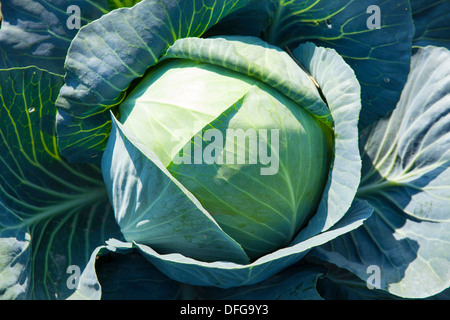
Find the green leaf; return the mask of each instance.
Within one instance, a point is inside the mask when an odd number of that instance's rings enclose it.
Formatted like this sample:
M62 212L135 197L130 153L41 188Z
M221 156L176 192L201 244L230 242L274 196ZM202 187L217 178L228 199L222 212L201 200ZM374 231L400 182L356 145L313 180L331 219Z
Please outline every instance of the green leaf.
M161 64L154 68L140 82L120 105L119 111L120 115L118 119L130 132L151 149L162 163L167 166L183 144L187 143L196 132L216 118L248 92L253 85L261 82L250 77L219 66L181 59L174 59Z
M401 297L422 298L434 295L450 286L450 232L450 217L449 213L450 199L450 94L450 53L447 49L428 46L413 56L410 75L397 107L393 113L362 133L361 144L363 151L363 165L361 186L358 190L357 197L368 201L374 208L375 213L361 228L318 249L317 254L322 258L353 272L363 279L367 279L369 275L366 271L369 265L377 265L382 272L380 283L381 288Z
M290 267L257 284L226 289L203 286L194 286L172 280L157 269L135 250L125 244L121 247L101 246L93 253L89 266L81 276L79 288L69 299L74 300L130 300L171 300L175 299L190 300L294 300L322 300L315 287L320 277L327 270L321 267L305 265L301 262Z
M293 51L294 56L310 73L320 86L327 101L335 124L334 129L334 157L326 186L316 213L309 222L308 226L299 233L296 241L301 241L329 228L343 217L352 204L360 179L361 161L358 148L358 116L361 108L360 99L360 87L352 69L348 66L335 50L316 47L312 42L301 45Z
M67 1L69 0L51 1L21 0L3 1L1 9L3 13L2 27L0 31L0 68L21 67L34 65L58 74L64 75L64 61L71 41L82 26L117 8L134 5L141 0L103 0L97 1L81 0ZM75 6L79 12L71 10ZM79 18L79 27L76 23Z
M424 47L428 45L441 46L450 49L450 39L448 35L450 32L450 2L445 0L432 1L424 0L411 0L411 5L415 29L415 33L413 41L413 47L417 48L420 47Z
M8 243L10 235L18 235L17 245L8 247L25 250L25 241L32 243L18 260L17 271L22 260L29 256L26 266L16 280L18 286L27 278L24 295L28 299L62 299L74 291L67 284L68 277L67 268L71 265L77 266L82 270L89 259L92 250L110 236L120 237L112 213L104 187L99 168L91 165L70 166L58 153L55 129L55 120L56 110L54 103L62 83L62 77L34 67L0 70L0 173L0 202L7 210L2 212L0 228L1 243ZM0 260L0 271L9 264L8 260ZM0 287L0 293L6 288Z
M201 130L182 148L181 153L190 150L187 163L176 161L169 164L167 169L180 183L193 193L226 233L238 242L252 259L287 245L297 233L315 213L327 179L333 151L332 132L309 113L275 90L261 83L253 87L239 100ZM260 153L262 148L270 149L271 163L261 164ZM222 157L222 161L209 162L207 151L213 149L216 157ZM215 137L212 142L203 141L206 131L214 129ZM241 155L245 158L242 164L236 161ZM265 128L265 135L254 128ZM196 150L201 150L201 155L199 160ZM217 148L217 143L224 144ZM271 172L265 175L264 170ZM196 146L201 140L201 146ZM253 157L256 163L251 163Z
M63 155L73 162L94 162L98 163L107 141L111 126L109 111L123 100L132 81L143 76L147 69L156 64L170 45L180 38L200 36L222 18L246 4L249 0L230 0L218 2L214 0L197 0L193 1L173 0L144 0L130 9L118 9L82 28L73 41L67 56L65 67L65 82L57 102L58 112L57 128L60 148Z
M113 126L110 138L106 147L102 161L102 170L109 197L114 208L115 216L122 233L127 241L151 246L161 253L179 253L205 261L215 261L219 260L234 261L238 263L248 263L248 257L239 245L222 230L198 201L185 187L175 180L154 154L143 145L131 134L113 117Z

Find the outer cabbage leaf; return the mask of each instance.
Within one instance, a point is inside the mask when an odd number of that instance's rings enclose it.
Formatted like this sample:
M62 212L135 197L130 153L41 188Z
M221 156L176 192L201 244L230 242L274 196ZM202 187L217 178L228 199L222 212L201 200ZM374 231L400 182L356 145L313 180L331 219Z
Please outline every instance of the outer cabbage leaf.
M133 7L115 10L81 29L74 39L68 52L65 67L65 82L57 102L58 114L57 128L61 153L71 161L99 163L111 128L109 110L118 104L123 100L132 81L143 76L147 69L156 64L168 47L180 38L201 36L209 28L230 13L246 4L249 0L230 0L226 1L204 0L187 1L179 0L144 0Z
M329 228L342 218L352 204L360 179L361 161L358 148L358 117L361 106L360 101L360 88L353 71L334 50L317 47L311 43L301 45L293 51L294 56L310 73L319 85L327 101L335 124L334 129L334 156L327 183L316 214L312 217L308 225L297 237L296 241L301 241Z
M354 71L361 86L362 107L359 127L364 128L391 111L398 100L406 79L409 68L411 44L414 28L412 22L409 1L360 0L320 1L281 1L275 12L275 18L266 34L270 42L283 46L295 47L299 42L313 41L316 45L335 49L341 55ZM368 8L375 5L380 8L380 29L369 29L367 24L372 12L367 13Z
M141 0L102 0L98 1L78 0L73 1L63 0L47 0L43 1L31 0L10 0L2 2L3 19L0 34L0 68L19 67L34 65L51 72L63 75L65 58L71 41L79 29L77 25L73 28L71 27L79 17L80 27L119 7L132 6ZM79 13L68 6L75 6L81 11L79 16L72 16Z
M413 56L410 75L397 107L393 113L362 133L361 138L361 147L363 151L363 161L362 180L357 197L368 201L374 208L374 215L359 229L321 247L314 251L318 256L353 272L364 280L370 275L366 271L369 265L377 265L382 270L380 287L395 295L411 298L422 298L432 296L450 286L450 236L449 232L450 180L450 53L447 49L429 46L420 50Z
M264 38L264 32L269 26L272 19L271 16L273 12L269 7L267 0L251 0L248 5L245 6L228 15L223 19L213 26L205 33L205 37L228 35L252 36Z
M0 218L0 272L3 273L0 283L0 294L7 298L46 299L63 299L73 292L71 285L67 285L68 277L67 268L71 265L77 266L82 270L89 259L92 251L110 236L120 237L104 187L99 168L91 165L81 165L71 166L58 154L55 129L55 119L56 111L54 103L62 83L62 77L34 67L0 70Z
M254 285L225 289L210 287L194 287L189 298L193 299L214 300L323 300L317 291L316 287L318 280L323 274L324 270L321 268L308 266L307 264L298 263L290 267L271 277L266 280Z
M317 45L335 49L354 70L362 89L362 108L360 120L360 128L364 128L391 111L398 101L409 70L411 43L414 33L410 4L408 0L375 0L337 0L333 1L325 0L290 1L284 0L253 1L247 6L225 18L210 30L209 35L220 35L229 30L234 34L260 36L263 40L283 48L287 46L292 49L300 43L311 41ZM369 29L368 24L373 23L373 6L380 8L380 29ZM248 14L251 19L246 21Z
M413 47L424 47L428 45L441 46L450 49L450 39L448 35L450 34L450 2L445 0L436 0L432 1L426 0L411 0L411 5L415 29L415 33L413 41Z
M92 253L84 269L82 274L78 275L76 290L70 296L66 297L66 300L99 300L101 296L101 288L98 282L97 275L95 271L95 265L98 258L105 254L110 252L103 246L98 246Z

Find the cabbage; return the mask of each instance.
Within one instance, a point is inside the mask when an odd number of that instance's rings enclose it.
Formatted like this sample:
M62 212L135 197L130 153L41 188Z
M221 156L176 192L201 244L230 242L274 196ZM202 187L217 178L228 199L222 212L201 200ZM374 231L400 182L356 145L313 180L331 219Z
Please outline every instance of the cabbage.
M208 63L182 59L172 59L154 67L141 81L120 106L119 120L128 131L138 138L140 142L153 152L173 176L194 195L224 231L241 245L250 258L255 258L286 245L315 212L324 189L333 153L332 130L311 114L293 101L265 83L246 74ZM264 56L267 70L271 64L270 54L266 44L256 49L245 43L249 39L243 38L244 42L238 44L241 55L250 50L258 50ZM147 244L152 244L152 237L145 230L139 233L124 233L126 240ZM209 50L213 52L216 43L212 42ZM292 65L302 72L292 61ZM280 49L276 54L283 55ZM238 42L239 38L230 38Z

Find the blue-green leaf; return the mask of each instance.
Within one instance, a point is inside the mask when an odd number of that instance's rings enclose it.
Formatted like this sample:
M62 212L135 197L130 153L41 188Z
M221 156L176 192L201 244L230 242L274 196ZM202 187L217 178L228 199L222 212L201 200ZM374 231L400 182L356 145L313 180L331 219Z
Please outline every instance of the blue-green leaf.
M141 0L102 0L98 1L78 0L70 1L66 0L54 1L20 0L3 1L1 9L3 13L2 27L0 31L0 68L21 67L34 65L58 74L64 75L64 61L71 41L82 26L119 7L132 6Z
M371 274L366 271L370 265L378 266L381 271L380 288L402 297L417 298L429 297L436 294L450 286L450 216L449 212L450 200L450 53L447 49L430 46L420 50L413 56L410 75L397 107L393 113L361 134L361 147L363 151L362 182L357 194L357 198L366 199L374 208L374 215L359 229L319 248L316 252L319 256L358 275L361 279L367 279Z
M441 46L450 49L450 2L445 0L430 1L428 0L411 0L411 5L415 29L415 33L413 41L413 47L424 47L428 45Z
M246 4L249 0L229 0L225 1L205 0L186 1L180 0L144 0L133 7L115 10L81 29L73 41L68 52L65 67L65 82L57 102L58 112L58 130L59 144L62 154L71 161L98 163L107 141L111 126L109 110L123 100L132 81L143 76L147 69L156 64L168 47L180 38L200 36L213 25L230 13Z
M213 26L205 33L204 37L220 36L227 35L253 36L263 38L263 31L267 29L272 19L271 16L273 12L268 4L266 0L250 0L247 5L233 12Z
M363 0L311 1L281 1L275 12L275 18L268 30L267 35L269 42L282 46L287 45L294 48L299 42L313 41L316 45L335 49L353 69L361 85L362 103L360 122L360 128L364 128L392 110L397 102L405 82L409 68L411 46L411 42L414 32L409 1L405 0L375 0ZM367 9L376 5L380 11L380 29L369 29L368 22L373 12Z
M101 246L94 251L88 266L81 277L78 289L69 299L74 300L129 300L170 300L174 299L203 300L319 300L323 299L316 290L318 279L327 271L323 267L305 264L301 262L290 267L257 284L226 289L206 286L194 286L172 280L158 270L141 255L131 248L131 244L124 244L118 248L111 246Z
M323 300L317 291L316 287L319 277L323 275L324 270L322 268L312 267L299 263L290 267L271 277L266 280L254 285L225 289L210 287L195 287L193 298L197 299L212 300Z
M333 1L323 0L290 1L286 0L251 1L248 6L230 15L211 29L210 35L218 35L227 34L228 29L233 34L260 36L263 40L283 48L287 45L291 50L300 44L309 41L319 46L335 49L354 70L362 89L362 106L360 128L364 128L393 110L399 98L409 70L411 43L414 33L414 28L411 17L411 8L408 0L337 0ZM375 5L379 10L380 28L370 29L373 19L378 19L374 10ZM440 16L446 16L444 5ZM251 19L246 21L247 16Z
M360 179L361 161L358 148L358 116L361 108L360 99L360 88L353 71L334 50L317 47L311 43L301 45L293 51L294 56L310 73L320 86L327 101L335 124L334 129L334 154L332 166L329 172L328 181L321 199L317 213L313 216L308 225L297 237L296 241L300 241L329 228L343 217L352 204Z
M92 250L101 244L110 236L120 237L104 187L99 168L91 165L82 165L70 166L58 153L55 129L55 120L56 110L54 103L62 83L62 77L33 67L0 70L0 199L2 210L0 229L2 248L4 243L10 248L6 256L13 254L10 250L23 250L13 270L19 270L21 265L27 265L21 272L20 277L15 277L18 286L23 284L24 290L22 297L29 299L62 299L75 290L67 283L68 277L67 268L72 265L82 270L89 259ZM11 260L0 258L0 270L7 268ZM12 246L8 239L12 235L18 236L17 243ZM31 243L27 250L25 241ZM7 288L12 284L3 283ZM0 292L4 291L5 287L0 287Z

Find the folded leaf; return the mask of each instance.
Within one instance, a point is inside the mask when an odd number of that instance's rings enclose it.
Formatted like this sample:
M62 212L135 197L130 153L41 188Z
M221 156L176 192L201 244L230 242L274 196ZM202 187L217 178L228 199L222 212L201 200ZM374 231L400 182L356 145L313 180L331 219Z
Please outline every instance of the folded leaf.
M319 85L328 103L329 108L334 121L334 156L328 179L317 212L311 219L307 227L298 234L296 241L301 241L329 228L342 218L350 207L356 193L360 178L361 161L358 148L358 118L361 106L360 97L360 87L352 69L348 66L335 50L318 47L311 43L301 45L293 51L294 56L310 73Z
M176 252L205 261L216 261L220 260L231 261L244 264L248 262L248 257L239 245L223 231L193 195L170 174L157 157L132 135L113 117L113 128L102 161L102 172L114 210L116 219L122 233L127 241L151 246L162 253L171 253Z

